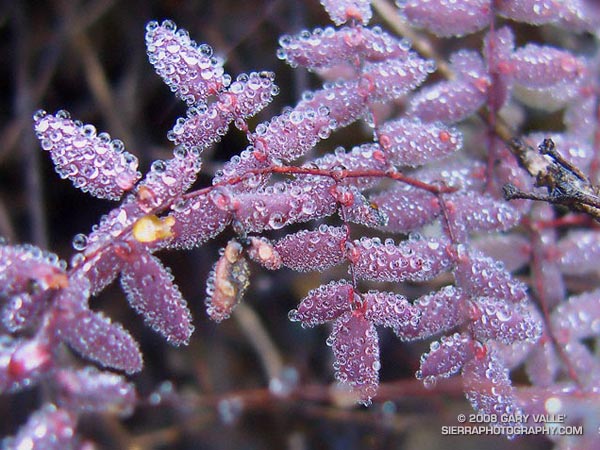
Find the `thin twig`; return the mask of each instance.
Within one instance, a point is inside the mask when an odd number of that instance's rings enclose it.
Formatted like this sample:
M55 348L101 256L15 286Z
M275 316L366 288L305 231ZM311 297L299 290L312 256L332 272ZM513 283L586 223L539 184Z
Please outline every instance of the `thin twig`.
M101 0L86 5L81 15L70 20L68 15L64 14L66 20L61 28L57 29L52 37L46 40L43 55L39 60L43 63L39 72L34 74L31 78L30 85L30 103L34 109L40 104L40 100L46 93L56 73L64 49L67 42L95 23L110 10L115 3L115 0ZM0 149L0 164L21 144L21 137L31 129L31 116L34 111L30 109L23 115L19 114L0 131L0 141L2 145ZM23 38L31 34L28 30L23 30L21 26L15 33ZM14 2L13 7L22 8L23 4L19 2ZM12 22L18 27L18 21Z
M14 242L16 238L16 234L13 226L10 219L10 216L6 207L5 203L0 196L0 236L6 239L10 242Z
M21 141L24 152L23 163L25 174L25 181L27 197L27 204L31 229L30 241L43 248L48 248L47 220L44 207L44 197L40 158L40 154L32 133L25 133ZM15 37L15 47L17 51L17 61L15 65L16 90L15 101L15 109L19 117L29 117L33 108L30 78L30 63L31 49L30 34L26 32L30 27L28 18L24 10L24 5L20 4L14 12L16 30Z
M259 317L251 307L241 302L237 307L233 314L233 316L246 336L258 355L269 380L273 380L280 377L284 367L283 359L277 347L261 322Z
M130 131L124 127L123 122L118 113L119 109L108 78L95 50L88 37L83 31L76 38L72 40L72 43L77 50L81 57L88 85L107 122L110 129L125 142L131 142L133 141Z

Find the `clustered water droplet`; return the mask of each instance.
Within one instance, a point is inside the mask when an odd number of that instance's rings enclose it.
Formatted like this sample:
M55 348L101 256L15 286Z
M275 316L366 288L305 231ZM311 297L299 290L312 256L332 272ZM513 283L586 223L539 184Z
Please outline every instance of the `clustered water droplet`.
M354 264L354 272L357 277L377 281L425 281L431 279L441 272L449 268L452 262L450 256L446 251L446 245L430 246L429 244L437 240L408 240L395 245L393 240L388 240L383 244L379 238L370 238L364 237L354 242L355 246L360 247L359 257Z
M199 45L194 42L184 30L178 30L173 21L165 20L159 25L156 21L146 28L146 46L149 60L157 72L176 94L190 105L205 101L207 97L220 91L229 84L230 78L224 74L223 61L213 56L210 46L203 44Z
M280 47L277 53L278 58L285 60L293 67L302 66L312 69L328 67L348 61L358 55L366 61L378 61L390 58L401 58L406 57L410 44L407 40L399 39L384 32L381 28L345 27L339 28L327 27L323 29L317 28L310 31L305 30L294 36L284 35L279 40Z
M321 3L334 23L339 26L348 21L355 20L365 25L369 22L372 16L371 1L367 0L354 0L342 2L331 0L320 0Z
M111 140L110 136L106 133L97 134L95 127L71 120L69 114L64 111L59 111L53 116L40 111L34 115L35 129L38 138L41 142L43 149L49 151L54 162L57 173L63 178L69 178L76 187L99 198L118 200L126 190L131 190L141 175L137 170L138 162L137 158L133 155L124 151L122 142L118 140Z
M439 159L459 150L462 146L462 133L455 128L450 128L440 123L425 123L416 118L408 119L402 119L385 122L379 129L379 138L384 140L388 143L385 147L386 156L395 164L406 166L414 166ZM446 137L444 139L440 138L440 134Z
M345 259L344 244L346 240L346 231L344 227L334 227L325 225L321 225L317 230L311 231L305 230L290 234L275 243L275 248L281 257L283 265L298 271L322 271L341 263Z

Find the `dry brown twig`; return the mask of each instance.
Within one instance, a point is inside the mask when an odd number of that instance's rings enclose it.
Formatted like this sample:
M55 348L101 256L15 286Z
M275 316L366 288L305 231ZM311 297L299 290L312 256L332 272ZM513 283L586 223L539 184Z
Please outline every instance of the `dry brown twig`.
M537 152L529 145L519 138L515 138L510 141L510 148L518 158L523 168L536 178L535 186L547 188L548 194L522 191L512 184L505 185L503 189L506 200L519 199L527 199L547 202L568 207L571 210L585 213L600 221L600 191L598 187L593 185L587 176L576 167L564 159L556 150L554 142L550 139L545 139L538 147Z

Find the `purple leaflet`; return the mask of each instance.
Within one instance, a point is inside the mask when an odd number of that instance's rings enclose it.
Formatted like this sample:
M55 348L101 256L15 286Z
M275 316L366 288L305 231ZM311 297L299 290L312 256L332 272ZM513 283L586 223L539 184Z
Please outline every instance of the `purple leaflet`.
M377 206L380 212L388 218L387 224L380 229L394 233L408 233L434 221L440 212L439 200L436 195L424 190L401 184L396 184L390 189L371 196L370 201Z
M559 24L566 29L581 32L585 32L594 33L600 25L600 9L597 2L582 0L570 0L565 2L561 5L563 9L561 13Z
M395 330L400 330L408 326L417 326L421 317L421 312L415 307L403 296L395 293L371 290L360 296L365 312L365 318L369 321L378 326L382 326L391 328Z
M300 321L303 327L312 327L335 319L350 310L355 294L352 285L343 279L342 281L334 281L310 291L301 301L297 309L290 311L289 316L290 320L295 321Z
M475 320L470 325L470 329L474 337L481 341L485 341L489 339L496 340L506 344L510 344L519 341L528 341L533 343L539 339L542 333L542 324L540 320L530 314L527 307L522 303L514 304L488 297L479 297L473 300L473 305L477 311Z
M144 317L145 322L157 332L165 337L173 345L187 344L193 330L192 320L189 309L178 288L173 282L173 277L169 270L165 268L157 258L141 250L135 256L132 263L124 266L121 275L121 284L131 306Z
M444 197L444 201L445 209L448 220L457 240L462 241L466 241L468 232L477 231L505 231L517 225L521 218L519 212L505 201L497 200L488 195L480 194L473 191L467 191L450 194Z
M482 78L483 80L479 86L460 80L452 81L442 81L430 87L422 89L411 99L410 113L428 122L441 121L448 123L458 122L468 117L478 110L486 100L487 82Z
M466 160L462 158L451 158L442 162L434 163L419 169L412 174L421 180L430 184L442 183L445 185L454 187L458 189L480 190L484 188L484 181L486 177L485 167L482 163L471 160Z
M329 15L331 19L336 25L340 25L350 20L356 20L365 25L369 22L372 16L371 5L371 0L319 0Z
M473 251L470 255L466 254L461 254L462 250L459 247L459 256L457 265L454 274L457 285L473 296L492 297L514 303L518 303L527 299L526 286L521 282L515 279L506 271L501 263L477 253Z
M67 286L68 282L65 271L66 263L53 254L46 252L32 245L24 245L16 246L0 245L0 296L7 297L30 291L44 291L50 289L58 289Z
M530 261L532 248L531 241L527 237L517 234L505 234L501 235L494 234L478 237L472 241L472 245L483 254L503 263L507 271L512 272L516 271L524 267Z
M190 105L196 103L204 102L208 96L215 94L229 84L230 76L224 75L223 61L214 57L212 48L205 44L198 44L190 39L188 32L182 28L178 30L175 24L169 20L165 20L160 24L153 20L147 24L145 41L149 60L158 74L176 95Z
M305 30L296 35L284 35L279 40L280 48L277 54L279 58L284 60L293 67L302 66L311 69L330 67L334 65L358 59L366 61L379 61L391 58L402 58L407 56L411 43L405 39L399 39L383 31L378 26L371 29L358 26L338 28L328 27L323 29L318 28L311 31Z
M253 72L247 74L241 74L237 76L235 81L224 91L218 94L215 104L222 113L229 115L235 119L246 119L255 115L271 102L274 96L279 93L279 89L274 83L275 73L267 71Z
M39 380L50 372L54 367L53 356L51 348L51 342L45 337L39 335L31 339L14 339L4 335L0 340L0 393L13 392L33 385Z
M486 345L494 348L497 353L499 358L503 361L504 365L510 370L519 366L526 361L537 343L534 343L526 341L517 341L511 344L504 344L498 341L487 341Z
M128 415L133 411L137 398L134 385L126 380L123 376L108 372L102 372L94 367L89 366L79 370L59 370L53 374L53 379L58 398L58 404L63 408L70 411L89 412L106 412L117 413L122 416Z
M113 246L108 246L102 251L95 254L84 262L82 261L84 265L83 269L90 284L90 295L95 295L100 292L114 280L120 272L128 256L131 252L130 244L123 242L115 242Z
M394 331L401 340L407 341L421 339L445 332L459 325L467 320L467 308L466 303L468 296L461 290L453 286L446 286L441 289L420 297L414 301L413 306L419 315L419 320L415 323L412 321L399 328L395 328Z
M474 113L485 103L491 82L480 55L472 51L462 50L453 54L450 58L451 66L457 73L457 79L450 81L442 81L420 90L411 101L409 113L427 122L441 121L447 123L459 122Z
M66 343L84 357L95 361L104 366L131 373L139 372L142 367L142 356L137 343L129 333L118 323L114 323L100 312L96 313L90 310L88 306L91 285L88 279L82 274L76 274L70 278L69 286L58 293L55 299L55 312L57 323L57 335Z
M70 179L76 187L98 198L114 200L120 199L124 192L130 190L142 175L137 171L138 163L137 157L125 151L123 143L119 140L113 139L106 133L96 133L96 128L92 125L84 125L80 122L72 120L66 111L59 111L54 115L49 115L40 110L34 116L34 129L43 149L50 152L56 171L61 177Z
M185 146L187 148L197 148L201 150L218 141L227 133L230 123L236 119L243 120L255 114L267 105L279 91L273 82L274 74L270 72L253 73L239 75L235 81L224 91L219 93L214 103L207 106L203 104L199 106L188 109L187 117L178 119L176 124L168 134L168 138L176 144Z
M574 32L582 32L587 31L593 33L600 23L600 10L595 2L576 0L560 1L562 0L503 0L495 5L496 12L500 15L515 21L523 22L535 25L542 25L551 23Z
M355 275L359 278L377 281L411 281L415 282L429 280L450 267L451 260L446 248L447 240L412 239L395 244L390 238L383 243L377 238L368 238L364 237L353 242L355 259L353 259Z
M378 131L379 141L389 161L394 164L404 166L415 166L444 157L459 150L462 146L462 134L455 128L450 128L440 123L426 124L417 118L409 119L402 118L384 123Z
M324 225L320 225L319 229L312 231L305 230L290 234L279 240L274 245L275 249L280 256L283 265L294 270L301 271L323 271L341 263L345 260L345 243L347 238L346 229L343 227L335 227Z
M43 292L33 296L27 293L18 294L10 297L3 306L0 314L2 323L11 333L21 331L39 322L40 317L43 311L48 307L49 293Z
M512 70L512 75L517 83L530 88L546 88L561 84L566 84L573 81L582 76L586 72L584 60L576 57L567 51L548 46L541 46L533 44L528 44L525 46L517 49L513 54L511 58Z
M223 168L217 171L213 180L213 185L235 179L241 179L241 181L228 187L230 190L238 192L246 192L253 191L260 187L264 187L271 175L270 173L251 174L253 170L267 169L275 164L273 158L265 152L265 148L262 143L258 145L262 150L258 150L252 145L250 145L238 155L234 155L231 159L224 164Z
M561 303L552 313L552 327L553 331L558 338L560 342L566 342L577 339L582 339L600 335L600 290L595 290L578 295L569 297L566 301Z
M573 147L573 151L568 151L569 155L565 155L561 144L556 145L557 149L566 158L587 157L588 153L589 143L593 141L593 134L595 130L593 119L596 107L594 95L586 95L577 102L568 105L565 112L564 121L566 127L567 133L559 134L559 138L564 135L568 136L568 142L572 139L579 143L586 150L583 155L578 154ZM541 139L533 141L536 142L541 142ZM555 139L554 133L552 138ZM567 147L571 147L572 143ZM579 163L575 164L579 167Z
M168 133L168 139L177 145L181 145L186 148L197 148L203 150L215 143L220 141L223 136L228 132L229 126L234 117L226 111L222 110L216 102L208 106L202 103L199 107L192 107L188 109L186 117L178 118L174 126Z
M440 37L461 36L473 33L487 26L493 19L492 0L464 0L459 2L450 0L423 1L419 0L397 0L396 2L401 11L414 26L423 27Z
M559 19L564 10L564 2L559 0L503 0L496 5L499 14L503 16L514 20L528 23L538 25L555 22Z
M48 305L48 300L52 291L67 287L69 282L66 272L66 263L53 254L43 251L37 247L30 245L22 245L16 246L0 245L0 297L6 297L7 301L2 308L2 323L12 332L16 332L32 325L39 319L41 314Z
M458 78L476 83L481 80L481 77L486 74L488 69L480 53L476 51L464 49L461 49L451 54L449 60L452 69ZM496 51L504 53L505 52L504 48L507 44L504 45L501 49L495 48ZM512 33L505 37L511 43ZM496 35L504 36L502 32L497 31ZM510 50L506 55L511 55L512 47L511 45ZM506 28L508 33L510 29ZM495 56L498 57L497 53Z
M70 320L62 320L58 335L71 347L84 357L92 360L104 366L123 371L130 374L141 371L143 365L141 352L137 343L127 331L119 323L113 323L101 313L95 313L87 309L83 309Z
M433 387L437 380L455 375L461 370L465 363L473 358L477 353L482 351L482 344L473 340L468 334L464 334L455 333L454 335L442 337L440 341L435 341L430 344L430 351L422 355L420 359L420 367L415 376L422 381L426 387Z
M359 86L359 92L368 97L369 102L385 102L401 98L421 84L425 80L427 76L435 70L435 64L431 61L423 59L411 51L405 59L394 59L381 62L365 64L363 70Z
M287 109L281 115L273 117L269 122L259 124L249 138L254 147L254 153L265 155L260 159L275 158L285 161L292 161L302 156L321 140L329 136L331 130L335 128L337 124L330 116L330 110L324 106L313 108L300 104L294 109Z
M550 386L555 383L559 371L560 365L559 357L553 344L549 336L543 335L534 351L530 352L526 360L525 367L526 372L533 385L540 386Z
M196 177L201 168L200 151L195 147L188 149L182 146L179 146L174 149L172 158L167 160L157 160L152 163L150 170L139 184L136 194L139 204L143 211L147 213L172 201L186 192L196 179Z
M374 325L361 314L354 312L347 312L335 321L333 330L327 341L332 347L335 359L334 363L335 377L339 382L348 384L358 394L360 402L366 405L370 404L372 398L376 393L379 381L378 373L380 368L378 337Z
M225 209L219 208L211 198L211 193L194 196L194 197L172 205L173 210L170 215L175 221L171 229L173 235L172 239L167 243L170 248L189 249L200 245L219 234L231 221L232 214Z
M304 222L333 214L336 210L336 200L332 193L332 189L335 185L333 180L325 179L321 177L313 179L311 183L306 176L301 180L297 180L290 182L282 182L251 193L243 193L231 198L236 220L246 232L261 232L269 229L276 230L293 223ZM224 196L230 195L224 188L222 192Z
M592 351L584 343L577 341L572 341L563 346L563 351L567 360L566 364L570 370L575 372L575 378L584 390L595 390L600 383L600 362Z
M354 223L363 225L367 227L374 228L384 227L388 221L387 217L376 205L371 202L353 186L348 187L337 185L334 190L334 194L341 207L340 215L343 220Z
M559 256L558 261L558 266L561 272L570 275L582 275L588 273L592 273L598 271L598 259L600 256L600 232L589 230L583 231L571 231L557 243L557 248Z
M514 415L520 414L520 409L515 401L514 390L511 384L508 371L505 367L493 348L488 347L484 355L480 354L467 362L464 366L462 374L464 387L466 396L475 410L481 413L500 416L503 414Z
M306 110L322 110L324 107L328 112L328 116L332 121L329 125L329 130L323 128L322 133L326 137L331 130L347 126L365 115L368 111L367 92L359 89L360 84L359 80L349 80L345 81L341 81L325 83L322 89L315 91L308 91L303 93L301 102L297 105L297 109L301 111Z
M54 404L47 403L42 408L31 415L26 423L22 426L14 437L7 438L3 443L3 447L7 450L35 449L52 450L74 450L82 447L76 446L75 429L77 420L75 415L69 411L57 408Z
M323 170L330 170L334 171L341 170L378 170L383 171L387 168L386 157L379 144L375 143L370 143L355 147L350 151L346 151L342 147L338 147L333 153L329 153L322 157L311 161L303 165L303 167L316 167ZM355 186L359 189L363 189L374 186L381 178L375 177L362 177L347 177L340 180L338 184Z

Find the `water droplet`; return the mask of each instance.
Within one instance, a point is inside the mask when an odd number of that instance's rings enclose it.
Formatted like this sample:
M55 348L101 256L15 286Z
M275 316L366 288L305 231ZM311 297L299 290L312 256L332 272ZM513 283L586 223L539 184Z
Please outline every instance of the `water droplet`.
M146 30L147 32L151 32L155 30L159 27L159 25L157 21L149 21L146 26Z
M283 216L279 213L273 213L269 218L268 224L271 229L276 230L282 228L285 224L285 220Z
M424 377L422 381L425 388L429 389L433 389L435 387L437 379L433 376L426 376L428 377Z
M156 160L158 161L154 161L151 166L151 170L157 173L163 173L166 169L166 164L165 162L161 160Z
M272 378L269 383L269 390L273 395L281 397L289 395L293 390L296 386L299 378L297 370L292 367L286 367L280 372L279 376Z
M242 412L244 407L244 403L242 399L238 398L231 398L229 399L223 399L218 403L217 408L219 416L224 423L230 425L234 423L236 419L240 416Z
M33 118L36 122L40 120L47 115L47 112L41 108L34 113Z
M72 245L75 250L78 251L82 251L86 249L88 243L88 239L86 235L81 233L76 235L75 235L72 241Z

